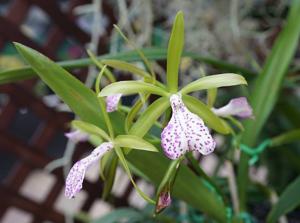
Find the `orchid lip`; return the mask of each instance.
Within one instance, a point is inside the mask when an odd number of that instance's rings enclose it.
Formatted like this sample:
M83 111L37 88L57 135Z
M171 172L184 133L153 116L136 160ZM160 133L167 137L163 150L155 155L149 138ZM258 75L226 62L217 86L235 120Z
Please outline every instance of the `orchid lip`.
M204 155L207 155L214 151L216 144L209 132L202 119L193 113L189 111L183 102L181 98L181 94L173 94L170 98L170 102L172 110L172 116L167 126L163 130L161 136L161 141L164 152L167 157L171 159L176 159L184 154L189 151L197 151Z

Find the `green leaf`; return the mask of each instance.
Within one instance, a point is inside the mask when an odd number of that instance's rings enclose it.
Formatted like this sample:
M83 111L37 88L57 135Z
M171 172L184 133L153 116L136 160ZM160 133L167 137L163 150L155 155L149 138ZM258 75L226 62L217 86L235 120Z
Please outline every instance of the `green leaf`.
M78 129L89 134L99 136L101 138L106 139L104 140L109 141L111 140L107 133L105 131L98 127L90 123L84 122L85 121L74 120L71 124L74 128Z
M273 147L278 146L289 143L296 141L300 141L300 129L295 129L297 130L292 130L290 131L273 138L272 137L272 141L271 146Z
M250 101L256 119L246 121L244 126L245 130L241 140L242 143L251 147L255 146L257 140L262 129L274 107L283 82L283 79L295 53L299 41L300 31L300 25L298 21L300 21L300 1L294 0L291 5L287 20L283 29L277 38L271 52L268 57L264 65L261 73L258 77L252 90ZM241 160L239 165L238 178L238 182L240 205L242 211L246 209L246 194L248 183L248 162L249 158L245 153L241 153Z
M169 91L173 93L177 92L178 88L178 77L179 69L184 42L184 19L183 12L179 11L176 16L175 19L173 26L172 31L169 42L167 56L167 84Z
M270 212L267 217L267 223L272 223L277 222L278 218L283 215L291 211L297 207L300 203L300 189L299 191L300 185L300 176L299 176L290 184L289 184L279 198L278 202L273 206Z
M231 132L230 127L217 116L212 112L210 108L207 107L204 103L197 99L191 96L187 95L183 95L182 97L185 104L189 109L192 112L196 114L202 119L203 119L206 124L211 128L220 133L224 134L228 134Z
M238 66L234 64L229 63L223 60L219 60L215 58L210 57L206 57L201 55L197 53L191 52L183 52L183 56L192 58L193 59L202 63L211 65L213 67L217 68L222 71L224 72L233 73L237 73L241 74L245 77L249 78L253 78L257 76L258 74L255 72L246 68Z
M121 71L126 71L137 75L144 78L145 77L151 77L151 75L147 72L134 65L127 62L122 61L118 60L113 60L105 59L107 60L102 60L101 62L107 65L116 69L123 70Z
M300 26L298 22L300 19L300 3L298 0L294 0L289 12L287 24L286 25L278 37L272 50L264 65L262 72L258 77L255 83L250 100L254 110L254 114L256 118L255 121L249 121L244 137L246 138L251 136L251 141L255 141L268 117L272 110L277 100L283 80L285 74L297 48L300 34Z
M67 103L72 110L76 115L80 116L82 120L91 123L99 123L104 122L100 112L100 108L97 97L93 91L85 86L80 81L70 74L65 70L43 55L34 50L23 45L18 43L14 43L19 53L21 54L28 64L30 64L35 71L45 83L51 87L60 98L62 98L65 103Z
M117 146L121 147L134 149L147 151L158 152L157 148L150 143L141 138L134 135L119 135L114 139L114 143L118 145Z
M247 82L243 76L236 74L231 73L227 73L223 74L211 75L203 77L187 85L179 91L183 94L187 94L191 92L197 91L205 89L209 89L222 87L239 85L246 84L247 84Z
M141 115L135 123L134 123L129 131L129 134L134 135L145 135L157 120L169 106L169 99L166 97L161 97L152 103Z
M183 56L187 56L191 58L204 63L209 64L226 72L242 73L242 74L247 76L252 77L257 74L242 67L237 66L217 59L208 57L204 57L196 53L188 52L183 52ZM35 77L36 75L35 71L29 66L25 66L22 68L5 70L0 72L0 84L10 83ZM123 60L128 62L139 61L141 60L137 52L133 51L124 52L102 55L97 57L97 60L110 59L114 59ZM93 64L92 60L88 58L81 59L71 60L58 62L56 63L66 70L70 70L78 68L86 67ZM167 50L159 48L147 48L140 51L150 60L159 60L166 59L167 55Z
M166 91L159 87L155 86L151 84L140 81L120 81L111 84L102 89L102 90L98 96L100 97L107 96L114 94L121 93L124 95L127 95L139 93L150 93L162 96L165 96L169 94Z

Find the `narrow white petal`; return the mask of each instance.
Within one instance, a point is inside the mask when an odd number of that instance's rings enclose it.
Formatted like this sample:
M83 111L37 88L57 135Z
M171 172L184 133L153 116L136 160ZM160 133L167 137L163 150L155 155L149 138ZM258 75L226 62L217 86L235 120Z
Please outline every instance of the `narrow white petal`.
M240 98L235 98L230 100L230 102L226 105L222 107L215 109L217 108L213 108L212 111L217 115L223 117L232 116L236 116L242 118L249 118L253 117L253 113L252 109L247 100L245 97L238 97Z
M105 142L107 143L102 143L101 145L94 149L90 155L80 160L74 164L69 173L66 180L65 191L65 196L68 198L73 198L82 188L82 186L85 175L86 170L93 164L99 160L104 154L113 148L113 144L110 142Z

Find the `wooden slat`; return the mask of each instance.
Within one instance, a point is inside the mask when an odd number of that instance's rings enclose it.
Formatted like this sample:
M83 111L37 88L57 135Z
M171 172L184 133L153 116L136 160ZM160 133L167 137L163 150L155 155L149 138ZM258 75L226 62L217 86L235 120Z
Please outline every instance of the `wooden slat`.
M67 113L57 112L45 105L40 98L36 97L32 91L36 83L36 78L19 84L0 85L0 92L8 95L9 101L4 107L0 116L0 150L4 150L14 154L17 158L18 164L15 165L9 176L0 187L0 198L6 202L0 202L0 220L3 213L11 206L15 206L33 214L34 218L33 223L38 223L47 220L54 222L64 222L63 215L57 211L53 209L54 204L61 191L64 187L64 179L62 168L57 168L52 174L57 179L47 196L43 202L37 203L19 194L19 191L22 185L31 172L36 169L43 169L43 167L53 160L46 154L46 150L58 131L66 131L67 123L73 118L73 114ZM75 17L72 10L77 6L83 4L91 3L91 0L71 0L67 3L69 8L62 12L57 1L31 0L13 0L5 17L0 15L0 32L3 34L0 38L0 49L5 42L17 41L36 49L50 58L55 59L58 49L65 39L70 38L79 42L83 48L86 43L90 41L90 37L75 24ZM51 23L50 30L44 38L46 39L44 47L38 44L25 35L20 28L29 11L30 6L37 6L48 15ZM21 107L26 107L40 118L41 122L32 138L24 141L6 132L15 117L15 115ZM82 210L89 211L95 200L99 199L103 188L103 183L99 180L94 183L84 180L83 188L88 194L88 199L84 202ZM112 28L112 24L116 22L112 6L108 2L103 1L103 11L109 18L108 35L110 34ZM112 195L111 198L115 207L124 206L128 206L127 198L132 190L131 183L121 198L118 198ZM80 143L77 147L73 156L73 163L81 157L83 153L91 151L92 147L86 143ZM100 41L99 52L106 53L109 36L103 36ZM82 68L78 74L79 78L85 77L87 70Z
M63 223L64 221L64 216L60 213L54 210L53 208L44 206L44 205L39 204L19 194L15 191L14 191L10 188L3 185L0 185L0 194L1 200L9 205L19 208L28 212L33 213L40 218L44 220L48 220L52 221L56 223Z

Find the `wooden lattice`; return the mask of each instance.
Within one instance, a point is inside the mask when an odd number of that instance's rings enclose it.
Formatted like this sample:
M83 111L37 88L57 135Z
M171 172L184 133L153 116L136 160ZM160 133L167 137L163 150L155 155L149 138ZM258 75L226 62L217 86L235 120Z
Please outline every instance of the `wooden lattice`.
M12 162L14 162L13 167L2 181L0 188L0 220L10 206L23 210L32 214L34 223L48 221L57 223L65 222L64 215L61 211L54 208L54 204L64 187L64 180L62 168L57 169L52 173L56 180L46 197L43 201L38 202L21 194L20 189L28 176L35 170L44 168L49 162L58 157L54 157L49 149L49 145L54 141L58 134L62 137L63 131L68 131L67 124L73 117L70 113L58 112L51 108L45 105L40 97L36 96L33 92L36 80L31 80L13 84L9 84L0 86L1 95L7 95L7 100L1 105L0 120L0 148L1 160L6 159L8 153L13 156ZM75 17L72 13L72 9L78 5L90 3L90 1L82 0L59 1L31 0L17 0L13 1L9 1L9 7L5 14L0 15L0 49L4 47L7 43L14 41L20 42L39 51L44 54L53 59L57 59L57 51L61 43L67 38L71 38L77 42L83 50L86 43L90 41L89 35L79 28L75 22ZM31 7L37 7L49 16L51 26L44 39L43 44L40 44L23 33L21 26L29 12ZM81 209L88 212L95 200L99 198L102 189L102 185L100 181L93 182L85 181L84 187L88 195ZM27 113L33 114L36 120L37 126L32 126L35 124L28 123L28 129L34 128L33 134L27 138L23 138L18 135L18 131L23 123L16 123L17 118L20 116L19 111L26 108ZM115 207L128 205L127 198L133 188L129 185L121 197L113 197ZM78 159L82 154L91 150L91 146L86 143L81 143L77 147L73 156L73 162ZM112 25L115 21L113 14L112 7L104 0L103 10L110 19L108 30L111 30ZM103 36L100 42L99 52L104 53L107 47L108 36ZM68 6L67 9L62 10L60 6L61 1ZM59 149L61 154L63 153L64 145L60 145ZM85 74L85 69L81 73ZM42 187L43 182L40 182Z

